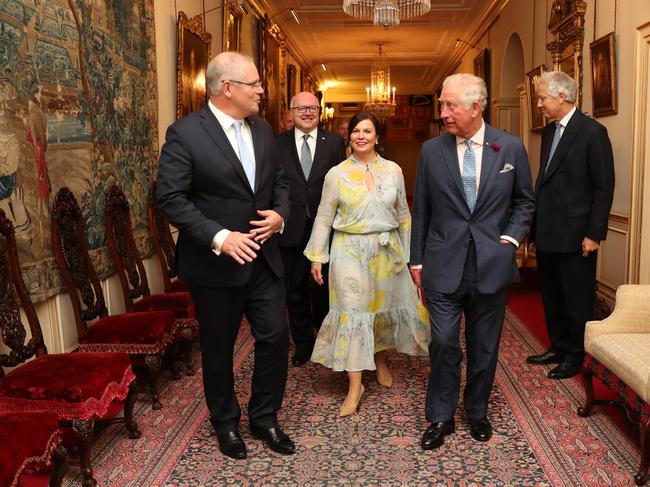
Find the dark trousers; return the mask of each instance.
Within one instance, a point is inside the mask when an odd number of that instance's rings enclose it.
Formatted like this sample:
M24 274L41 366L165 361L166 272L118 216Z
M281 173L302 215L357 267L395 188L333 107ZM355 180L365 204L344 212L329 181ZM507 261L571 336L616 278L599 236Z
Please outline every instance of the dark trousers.
M285 313L285 295L282 280L276 277L269 267L262 254L253 262L253 270L249 283L240 287L215 287L189 286L200 327L200 339L205 397L211 416L211 421L218 433L236 429L241 415L240 407L235 393L233 367L233 349L243 315L248 319L255 342L254 365L251 393L248 408L250 423L260 427L268 428L276 425L276 413L281 407L287 378L289 333Z
M597 254L593 252L587 257L583 257L581 251L570 253L554 253L537 251L538 274L547 328L551 345L551 350L564 356L565 361L577 363L582 361L584 357L584 335L586 322L592 318L595 295Z
M310 355L315 343L315 335L328 312L329 306L328 287L326 275L327 266L323 265L324 284L320 286L313 281L310 272L310 262L303 254L304 247L298 248L280 248L285 269L285 275L284 280L287 298L287 305L291 335L296 348L296 353Z
M493 294L482 294L477 291L476 251L473 241L469 246L467 257L460 286L454 293L446 294L425 289L426 302L430 317L432 336L429 348L429 355L431 370L428 382L425 409L427 419L432 423L451 420L458 404L460 391L462 351L460 344L460 333L461 313L465 315L465 336L467 359L466 386L464 392L464 407L468 418L479 419L487 416L487 408L496 370L499 345L507 298L507 288Z

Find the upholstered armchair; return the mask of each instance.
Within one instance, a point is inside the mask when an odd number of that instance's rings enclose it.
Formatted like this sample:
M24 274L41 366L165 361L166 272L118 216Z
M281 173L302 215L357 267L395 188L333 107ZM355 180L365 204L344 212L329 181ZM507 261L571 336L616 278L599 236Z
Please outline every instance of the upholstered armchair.
M175 315L175 337L181 345L185 357L186 371L190 376L194 373L191 358L191 349L194 338L198 335L198 323L196 319L193 304L189 292L170 292L151 295L145 269L134 239L129 206L125 195L117 185L112 185L107 192L105 214L105 225L109 251L118 273L127 311L172 310Z
M612 314L604 320L587 322L585 334L585 350L586 354L581 373L586 395L585 406L578 408L578 414L583 417L588 416L595 403L600 402L595 400L592 379L594 375L616 392L627 413L639 424L641 453L640 467L635 477L636 485L644 485L650 463L650 285L622 285L617 289L615 309Z
M13 225L0 209L0 327L2 339L7 352L0 355L0 412L49 411L57 415L60 427L71 427L74 432L85 486L94 485L90 455L94 422L99 421L111 421L123 408L125 422L130 438L138 438L141 434L132 416L135 394L134 381L135 377L128 354L121 353L81 353L47 354L39 321L23 280L18 260ZM24 312L29 326L31 337L27 339L27 331L22 322L19 304ZM16 435L15 442L19 442L21 435ZM27 442L31 435L25 434L24 438ZM5 374L4 368L14 368Z
M181 280L177 278L177 273L175 257L175 243L169 227L169 223L157 206L156 201L156 181L153 181L148 204L148 219L149 229L158 258L163 278L165 292L184 292L188 291L187 285Z
M58 423L58 418L55 413L47 411L0 413L0 445L4 445L0 452L0 486L17 487L23 485L59 487L61 483L67 467L67 452L61 444L62 438ZM42 475L40 469L52 465L50 475ZM29 434L17 434L17 432L29 432Z
M164 357L171 349L175 316L172 311L164 311L124 313L109 316L98 276L90 258L84 235L83 218L80 209L74 196L66 187L60 189L55 198L51 215L52 223L52 239L56 261L73 308L79 341L79 350L83 352L120 352L128 354L137 370L144 370L148 379L153 409L158 409L162 407L159 397L158 382Z

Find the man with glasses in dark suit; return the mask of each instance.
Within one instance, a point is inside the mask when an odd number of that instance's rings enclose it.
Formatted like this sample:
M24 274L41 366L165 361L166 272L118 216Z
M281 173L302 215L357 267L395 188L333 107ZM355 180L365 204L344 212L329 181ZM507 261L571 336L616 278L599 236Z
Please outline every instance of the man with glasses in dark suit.
M292 365L301 366L309 360L314 346L316 332L328 312L328 287L316 285L311 278L309 261L302 253L309 238L320 200L325 175L334 166L345 159L345 146L342 138L337 134L318 128L320 107L317 97L310 92L302 92L292 97L290 109L295 128L279 135L276 140L285 171L290 183L290 217L279 240L285 271L285 282L290 328L296 350L292 358Z
M242 459L247 456L246 446L239 432L240 409L235 392L233 368L233 349L243 315L247 316L255 342L255 362L248 410L251 433L262 440L274 451L285 454L295 453L295 445L277 424L277 412L282 404L287 375L289 335L285 312L285 293L282 279L284 271L277 238L289 216L289 187L278 154L271 126L257 116L263 90L257 69L252 59L234 52L225 52L216 56L208 65L205 79L211 100L202 109L177 121L169 127L160 158L157 188L158 205L171 223L179 229L177 256L179 275L189 286L199 323L205 396L221 452L231 458Z

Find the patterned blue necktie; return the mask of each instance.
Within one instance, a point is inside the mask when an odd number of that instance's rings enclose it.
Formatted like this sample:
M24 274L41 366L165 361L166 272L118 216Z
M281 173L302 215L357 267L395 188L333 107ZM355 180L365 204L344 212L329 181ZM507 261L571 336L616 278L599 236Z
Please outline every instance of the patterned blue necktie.
M476 200L476 157L472 147L471 140L467 139L465 142L467 146L463 159L463 173L462 175L464 192L466 197L466 200L471 212L474 211Z
M300 161L302 169L306 179L308 180L313 161L310 148L308 142L310 135L305 133L302 138L303 138L303 142L301 150Z
M562 125L558 122L556 122L556 126L548 158L544 169L544 173L547 171L556 149L559 143L561 137L561 133Z
M233 121L233 125L239 150L239 157L247 177L252 189L255 189L255 163L253 158L250 153L248 146L244 143L241 132L242 121L237 120Z

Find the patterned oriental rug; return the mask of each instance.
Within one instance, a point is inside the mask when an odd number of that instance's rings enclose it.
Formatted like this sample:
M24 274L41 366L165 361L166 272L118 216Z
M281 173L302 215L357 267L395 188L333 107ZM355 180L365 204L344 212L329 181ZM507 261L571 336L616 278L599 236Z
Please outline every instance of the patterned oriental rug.
M590 419L579 418L574 411L584 398L579 381L551 381L545 378L547 368L526 365L524 358L545 348L513 314L507 313L499 363L489 416L495 432L491 441L482 444L471 439L462 410L456 414L456 433L446 438L443 448L425 453L418 445L422 430L427 426L423 409L428 360L393 354L388 358L396 380L392 390L379 387L372 372L364 373L365 392L358 414L340 420L337 415L345 394L345 376L315 364L290 369L284 405L279 420L299 448L294 456L281 456L270 451L250 435L245 408L240 429L250 451L247 459L239 462L220 455L203 399L201 375L167 382L162 392L163 410L153 411L144 400L136 405L136 416L144 436L138 440L128 440L123 429L116 425L103 432L94 448L95 476L101 486L160 486L273 485L292 486L365 485L369 486L454 485L509 486L590 486L633 485L632 476L636 471L640 451L607 416L596 408ZM242 326L235 359L239 400L245 406L249 393L253 345L248 328ZM80 476L69 475L63 485L80 485ZM197 371L201 364L197 353Z

